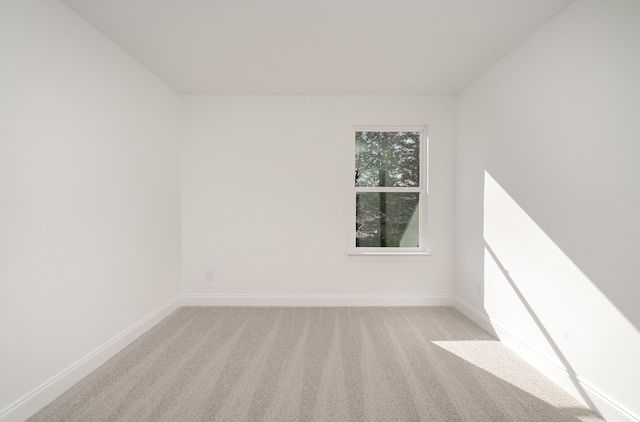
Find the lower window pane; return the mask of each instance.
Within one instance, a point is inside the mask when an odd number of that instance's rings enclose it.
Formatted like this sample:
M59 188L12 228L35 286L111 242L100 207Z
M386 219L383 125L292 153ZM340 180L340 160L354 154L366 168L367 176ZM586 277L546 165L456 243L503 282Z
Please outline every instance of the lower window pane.
M419 247L419 193L401 193L361 192L356 194L356 247Z

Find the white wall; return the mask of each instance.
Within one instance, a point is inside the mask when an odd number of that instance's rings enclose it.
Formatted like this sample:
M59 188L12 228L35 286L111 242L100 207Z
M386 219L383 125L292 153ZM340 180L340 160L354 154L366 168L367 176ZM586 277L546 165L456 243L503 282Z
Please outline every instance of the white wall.
M182 179L183 291L188 294L231 295L360 295L364 294L451 295L453 291L453 192L454 97L387 97L383 96L335 97L260 97L185 96L183 102L185 132L181 162ZM434 254L427 262L352 262L348 255L352 192L353 125L404 125L428 125L430 143L429 250ZM205 269L214 269L214 282L205 282Z
M111 339L179 295L180 243L178 145L179 96L57 0L7 0L0 2L0 308L0 415L7 407Z
M617 405L622 413L604 415L615 421L625 410L640 417L640 305L640 170L640 127L637 122L640 103L640 3L635 0L578 0L459 94L457 122L456 176L456 295L462 299L461 307L486 313L500 333L509 333L572 375L576 390L604 414L610 411L601 403ZM484 298L477 294L478 283L484 283Z

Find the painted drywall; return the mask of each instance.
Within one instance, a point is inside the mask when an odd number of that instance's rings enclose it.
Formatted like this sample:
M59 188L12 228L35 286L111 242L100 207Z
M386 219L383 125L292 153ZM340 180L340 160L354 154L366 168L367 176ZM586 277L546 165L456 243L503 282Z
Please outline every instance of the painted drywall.
M182 270L183 292L187 294L270 295L453 294L453 203L454 97L356 96L301 97L183 96L184 135L181 156L182 188ZM429 148L428 244L432 255L426 262L352 262L348 255L352 205L353 125L428 125ZM213 282L205 282L205 269L213 269Z
M59 1L37 0L8 0L0 2L0 197L0 412L177 296L180 290L179 164L178 160L179 96Z
M640 174L637 161L640 156L640 129L637 116L640 103L640 3L635 0L577 0L458 95L456 158L456 295L549 360L575 376L576 388L588 403L593 391L638 418L640 414L640 306L640 259ZM483 283L484 296L477 294Z

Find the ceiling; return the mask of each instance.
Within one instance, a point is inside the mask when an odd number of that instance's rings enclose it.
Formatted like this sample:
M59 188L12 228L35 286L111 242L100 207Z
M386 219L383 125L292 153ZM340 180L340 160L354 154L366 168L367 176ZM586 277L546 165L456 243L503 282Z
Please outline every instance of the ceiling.
M573 0L61 0L67 5L177 91L186 94L325 95L375 94L455 94L569 4Z

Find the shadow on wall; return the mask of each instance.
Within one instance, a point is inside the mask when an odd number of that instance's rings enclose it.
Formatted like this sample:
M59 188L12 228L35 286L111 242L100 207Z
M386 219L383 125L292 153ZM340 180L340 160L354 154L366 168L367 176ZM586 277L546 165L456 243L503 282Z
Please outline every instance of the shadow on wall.
M596 386L622 403L634 403L632 388L640 375L640 332L616 307L512 198L489 173L484 173L484 309L491 319L568 372L577 390L593 410L595 406L577 380Z
M520 290L514 280L510 277L509 273L502 264L486 241L485 242L485 253L489 255L493 260L494 264L499 268L504 278L509 284L541 333L550 347L552 348L555 355L559 360L564 368L571 374L577 374L554 340ZM588 406L592 409L596 409L595 405L586 392L573 376L571 380L574 386Z

